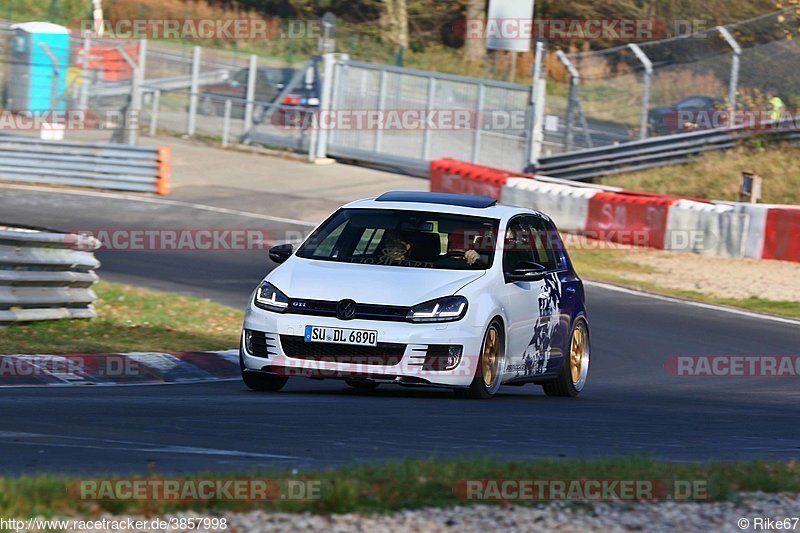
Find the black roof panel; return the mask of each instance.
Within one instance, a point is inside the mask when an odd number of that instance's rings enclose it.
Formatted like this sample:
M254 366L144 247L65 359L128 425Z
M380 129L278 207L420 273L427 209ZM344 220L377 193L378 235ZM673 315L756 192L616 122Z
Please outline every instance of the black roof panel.
M417 191L394 191L385 193L376 199L376 201L383 202L403 202L424 203L457 206L482 209L497 205L497 200L490 197L461 194L440 193Z

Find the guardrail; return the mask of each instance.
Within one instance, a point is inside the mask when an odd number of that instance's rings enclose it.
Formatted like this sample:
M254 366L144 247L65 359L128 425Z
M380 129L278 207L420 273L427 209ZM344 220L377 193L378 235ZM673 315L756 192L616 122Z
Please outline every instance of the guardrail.
M131 92L131 84L130 80L115 82L102 82L90 85L88 91L89 98L100 98L120 96L128 96ZM168 90L187 89L191 87L192 83L192 78L189 74L184 76L178 76L159 78L145 79L142 85L145 90ZM218 70L216 71L206 72L199 74L198 79L200 84L208 84L221 82L229 78L229 70Z
M31 137L4 135L0 133L0 180L6 181L89 187L118 190L156 193L164 195L169 193L170 168L170 149L166 147L144 147L119 144L90 144L62 141L46 141Z
M98 279L95 270L101 265L92 252L100 247L100 242L91 237L68 234L45 233L36 231L0 228L0 324L9 323L71 318L94 318L96 314L92 304L97 298L91 287Z
M684 133L613 145L564 153L540 159L538 166L530 166L526 171L571 180L587 180L597 177L685 163L707 152L731 149L745 140L761 137L770 141L791 141L800 139L800 132L790 120L779 123L769 122L756 129L749 129L742 127Z

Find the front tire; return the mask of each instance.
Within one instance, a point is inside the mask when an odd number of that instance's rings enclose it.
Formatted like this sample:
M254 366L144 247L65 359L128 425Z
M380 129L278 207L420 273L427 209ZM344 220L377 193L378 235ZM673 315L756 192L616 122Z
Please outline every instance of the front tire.
M282 389L288 381L288 377L283 377L247 370L244 364L242 353L240 349L239 361L242 379L245 385L252 390L262 392L276 392Z
M485 334L480 356L478 362L475 375L468 389L456 389L457 397L476 399L491 399L497 392L501 384L504 365L504 329L500 320L494 319L490 324Z
M585 320L579 318L573 327L570 343L569 359L564 361L560 375L556 380L542 385L546 395L560 397L577 397L585 386L588 375L590 360L590 339L588 326Z

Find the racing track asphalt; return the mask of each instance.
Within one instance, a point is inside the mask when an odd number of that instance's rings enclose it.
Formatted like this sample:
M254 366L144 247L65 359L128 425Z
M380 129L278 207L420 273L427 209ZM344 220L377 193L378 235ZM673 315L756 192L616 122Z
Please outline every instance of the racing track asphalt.
M495 457L520 460L547 457L585 458L637 454L677 461L702 461L744 459L795 459L800 457L799 378L684 378L669 376L663 365L672 355L800 355L800 326L665 301L590 285L587 289L593 339L593 359L589 383L583 395L575 400L546 398L539 387L506 388L491 402L456 400L449 391L384 386L371 395L355 393L342 383L294 379L280 394L261 394L248 391L241 383L92 388L87 387L0 389L0 473L68 472L90 474L143 472L152 461L161 473L207 470L238 470L259 467L314 468L415 457ZM0 221L63 229L224 227L229 228L262 228L277 232L304 228L285 223L182 207L82 195L0 188ZM240 308L268 266L265 252L100 252L103 279L196 295ZM277 195L261 195L240 203L240 210L269 214L270 205L283 200ZM212 196L191 199L215 206L221 203Z

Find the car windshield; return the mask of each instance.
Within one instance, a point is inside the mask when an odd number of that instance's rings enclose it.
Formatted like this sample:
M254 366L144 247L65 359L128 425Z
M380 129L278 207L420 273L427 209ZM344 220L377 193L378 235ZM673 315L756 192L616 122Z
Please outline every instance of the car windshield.
M484 270L490 268L494 259L496 236L498 232L499 220L489 218L403 210L341 209L316 230L296 253L301 258L341 262L419 268L461 270Z

